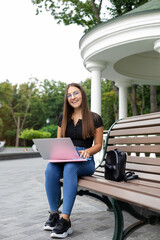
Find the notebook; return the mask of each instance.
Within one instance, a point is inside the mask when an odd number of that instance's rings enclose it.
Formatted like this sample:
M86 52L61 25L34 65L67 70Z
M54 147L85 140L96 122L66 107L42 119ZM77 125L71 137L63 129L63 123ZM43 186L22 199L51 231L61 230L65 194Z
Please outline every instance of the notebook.
M37 148L40 154L44 160L49 160L47 161L55 163L60 162L72 162L85 161L90 160L80 157L79 155L73 144L72 140L69 138L47 138L43 139L33 139L33 141Z

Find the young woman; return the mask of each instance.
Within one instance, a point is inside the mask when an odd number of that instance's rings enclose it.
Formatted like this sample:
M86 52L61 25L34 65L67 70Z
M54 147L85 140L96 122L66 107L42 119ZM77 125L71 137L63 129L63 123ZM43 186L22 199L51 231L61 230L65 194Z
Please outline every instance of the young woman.
M103 132L103 123L101 117L97 114L89 111L86 94L83 88L79 84L75 83L71 83L66 87L64 101L64 109L58 120L58 127L57 136L58 138L65 137L70 137L78 152L81 157L87 158L90 160L83 162L52 163L48 163L45 174L46 174L46 179L45 184L47 196L50 208L50 214L49 218L45 224L44 229L47 230L52 230L51 237L64 238L73 232L72 231L70 217L73 205L76 197L78 177L82 176L91 175L95 172L95 164L94 160L93 155L101 150L102 146ZM63 178L63 205L61 217L59 216L58 205L60 189L60 178Z

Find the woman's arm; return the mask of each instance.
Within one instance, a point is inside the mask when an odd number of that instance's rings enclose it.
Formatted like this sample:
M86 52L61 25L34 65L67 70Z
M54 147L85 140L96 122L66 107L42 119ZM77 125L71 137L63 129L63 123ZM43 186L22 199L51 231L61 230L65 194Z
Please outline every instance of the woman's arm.
M57 133L57 138L61 138L61 127L58 126Z
M97 127L94 139L94 145L91 147L82 151L81 152L81 156L85 158L89 158L88 157L95 154L101 150L103 141L103 126L98 128Z

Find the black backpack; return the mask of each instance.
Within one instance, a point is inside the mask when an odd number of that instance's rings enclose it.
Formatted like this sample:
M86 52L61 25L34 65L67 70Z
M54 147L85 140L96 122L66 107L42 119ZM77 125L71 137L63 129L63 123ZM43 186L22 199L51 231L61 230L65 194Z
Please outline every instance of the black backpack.
M136 174L133 172L125 172L126 167L126 163L127 155L126 153L118 149L116 149L108 152L105 156L105 179L116 181L125 181L138 178L138 175L134 175Z

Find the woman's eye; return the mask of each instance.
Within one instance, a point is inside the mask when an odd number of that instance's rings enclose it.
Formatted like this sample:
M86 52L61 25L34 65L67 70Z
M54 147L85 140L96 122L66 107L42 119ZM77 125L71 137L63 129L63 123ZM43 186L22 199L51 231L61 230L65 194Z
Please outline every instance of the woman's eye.
M67 97L67 99L71 97L71 94L68 94Z

